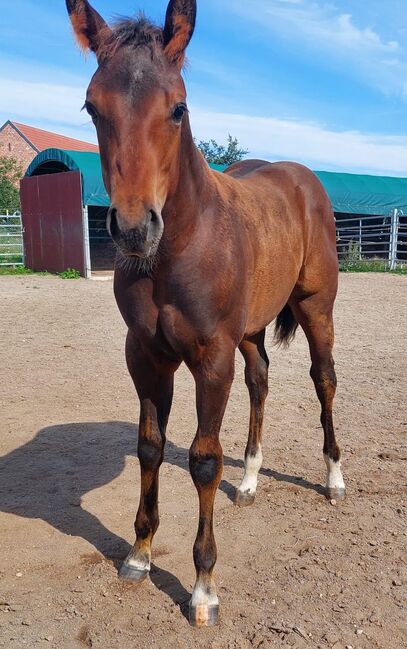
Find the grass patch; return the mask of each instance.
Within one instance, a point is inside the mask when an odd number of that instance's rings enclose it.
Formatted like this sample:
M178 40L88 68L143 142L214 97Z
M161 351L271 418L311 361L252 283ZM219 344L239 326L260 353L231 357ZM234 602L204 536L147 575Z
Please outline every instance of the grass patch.
M8 266L4 267L0 267L0 274L1 276L10 275L29 275L34 273L34 271L23 266L14 266L6 267Z
M367 261L361 261L355 262L351 265L343 264L345 265L340 264L340 271L347 273L366 273L370 272L389 273L403 275L407 275L407 266L401 265L395 269L390 271L387 263L383 261Z
M75 269L69 268L64 271L60 273L57 273L58 276L63 279L79 279L81 276L80 272Z
M23 266L10 266L6 267L0 267L0 276L23 276L27 275L44 276L50 276L51 274L46 271L41 271L37 272Z
M26 275L45 276L51 276L55 275L63 279L78 279L81 277L80 272L74 269L69 268L64 271L60 273L53 274L46 271L34 271L30 269L23 266L11 266L0 267L0 276L22 276Z
M389 272L397 274L407 274L407 265L401 264L394 270L390 271L388 261L383 259L361 259L360 248L357 242L350 241L347 248L346 252L340 261L340 272L355 272L359 273L364 272Z

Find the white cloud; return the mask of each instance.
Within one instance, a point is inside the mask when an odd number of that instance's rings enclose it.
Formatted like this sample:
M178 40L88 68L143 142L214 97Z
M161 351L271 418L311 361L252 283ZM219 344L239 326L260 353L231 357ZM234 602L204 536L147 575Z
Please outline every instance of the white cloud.
M229 132L239 139L241 145L250 150L250 156L265 158L271 160L285 159L301 162L315 169L328 169L352 172L407 176L407 136L384 136L350 131L338 132L327 129L317 124L266 117L255 117L244 115L207 112L191 107L191 117L194 133L198 140L214 139L220 142L225 141Z
M225 141L229 132L236 136L241 144L250 151L251 157L260 157L272 160L289 159L305 163L313 168L407 176L407 136L386 136L347 131L343 132L333 131L318 124L295 120L289 120L272 117L256 117L245 115L204 111L191 105L191 118L194 135L199 139L207 140L213 138L220 142ZM38 78L47 78L47 82L38 80L11 79L0 76L0 87L4 88L0 116L0 120L13 119L88 141L96 141L94 128L86 115L80 111L84 98L87 84L84 80L62 75L59 83L53 82L51 74L44 69Z
M0 125L8 119L51 130L69 136L93 142L97 141L94 128L86 113L81 112L86 93L87 81L60 70L54 70L52 66L30 65L4 60L1 63L0 84L2 95L0 109Z
M28 115L33 119L43 119L56 120L78 125L84 121L84 116L79 113L84 100L84 94L83 89L74 86L33 82L25 82L0 79L0 84L6 91L2 99L1 110L15 116L24 116Z
M377 88L386 93L398 93L403 95L403 79L407 79L407 48L395 40L386 40L369 25L361 27L357 25L353 16L348 13L342 13L331 3L304 0L300 2L290 2L278 0L253 0L248 4L229 0L228 5L230 11L242 16L248 21L256 23L279 37L300 45L304 50L323 57L322 62L341 66L347 74L362 77L368 84Z

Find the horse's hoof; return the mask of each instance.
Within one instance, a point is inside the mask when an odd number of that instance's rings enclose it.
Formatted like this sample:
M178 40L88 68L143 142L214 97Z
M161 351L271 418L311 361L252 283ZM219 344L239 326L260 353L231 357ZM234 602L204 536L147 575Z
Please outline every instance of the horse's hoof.
M237 489L236 492L235 497L234 504L240 507L246 507L252 505L255 501L255 499L256 493L242 492Z
M124 562L121 567L119 571L119 579L126 581L130 581L134 583L140 583L146 579L149 575L149 569L140 569L130 565Z
M344 500L346 493L346 492L345 488L331 488L327 487L326 490L326 496L327 500L334 500L339 501Z
M193 607L190 603L189 608L189 622L191 626L196 627L208 627L216 625L218 621L219 613L219 605L204 605L206 604L194 606Z

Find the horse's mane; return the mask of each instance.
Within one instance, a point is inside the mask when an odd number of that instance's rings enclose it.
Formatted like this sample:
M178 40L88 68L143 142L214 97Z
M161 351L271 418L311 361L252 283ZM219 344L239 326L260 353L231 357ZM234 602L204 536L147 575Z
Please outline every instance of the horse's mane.
M98 52L98 56L102 58L110 58L122 47L129 46L136 48L143 46L149 48L152 58L162 50L163 36L163 30L155 25L145 17L144 13L140 13L136 18L122 18L118 20L113 24L109 33Z

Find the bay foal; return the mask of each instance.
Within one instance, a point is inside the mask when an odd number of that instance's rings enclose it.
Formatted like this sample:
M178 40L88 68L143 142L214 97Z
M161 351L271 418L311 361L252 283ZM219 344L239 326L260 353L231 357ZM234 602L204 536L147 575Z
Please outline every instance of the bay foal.
M195 379L198 428L190 450L190 471L199 496L199 525L193 553L197 577L190 604L190 623L198 626L214 624L219 611L213 571L217 555L212 523L215 496L224 466L219 433L233 378L235 350L239 348L246 362L246 379L251 401L249 437L245 457L245 473L236 495L237 505L253 503L262 460L261 441L264 404L267 393L268 360L264 345L265 327L277 317L276 334L278 342L289 343L299 322L308 339L312 363L311 374L322 409L328 497L344 497L339 448L335 440L332 411L336 382L332 352L334 337L332 313L337 290L338 269L334 221L330 203L318 179L308 169L293 163L240 162L223 174L211 171L194 143L189 122L185 87L181 74L186 49L195 28L196 0L170 0L163 30L143 19L120 21L110 28L86 0L65 0L79 45L96 53L99 66L89 86L85 105L97 128L105 184L111 198L107 227L118 249L114 288L118 306L128 327L126 358L140 401L138 454L141 468L141 497L135 525L137 542L121 568L121 576L140 582L150 571L151 544L158 525L158 476L163 457L166 428L172 400L174 372L185 361Z

